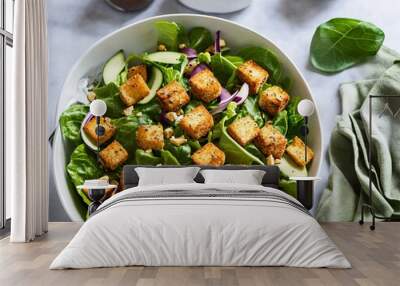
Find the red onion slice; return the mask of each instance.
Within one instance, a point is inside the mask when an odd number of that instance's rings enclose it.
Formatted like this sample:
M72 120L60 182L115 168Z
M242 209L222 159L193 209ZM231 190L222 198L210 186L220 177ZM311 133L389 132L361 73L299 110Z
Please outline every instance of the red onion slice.
M214 45L214 53L220 53L221 51L220 42L221 36L220 38L221 31L217 30L219 31L216 31L216 35Z
M192 77L196 74L204 70L205 69L209 68L208 67L206 64L202 63L201 63L197 65L193 70L190 75L190 77Z
M223 88L220 97L221 101L219 102L218 107L215 108L210 112L214 115L221 112L226 108L229 103L233 101L237 94L237 92L233 93L235 94L230 95L228 91L224 89ZM222 97L223 93L225 98L223 100ZM228 97L226 96L229 95Z
M246 83L244 83L241 87L237 93L236 91L236 97L235 95L234 101L239 105L243 103L247 98L249 94L249 85Z
M190 60L196 58L197 58L197 54L196 50L192 48L187 47L180 50L185 54L186 54L188 59Z

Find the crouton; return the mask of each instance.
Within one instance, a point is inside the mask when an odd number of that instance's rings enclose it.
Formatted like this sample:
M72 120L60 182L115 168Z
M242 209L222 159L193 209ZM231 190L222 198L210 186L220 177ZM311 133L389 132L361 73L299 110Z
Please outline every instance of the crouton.
M183 86L177 81L172 81L157 91L157 96L161 102L162 108L166 111L177 111L180 109L190 101L190 98Z
M148 77L147 74L147 70L146 65L142 64L140 65L134 66L128 69L128 79L129 79L134 75L138 74L141 75L144 81L147 82Z
M134 74L132 77L127 80L127 82L120 86L120 97L122 101L126 106L130 106L135 104L144 98L149 94L150 90L143 78L140 74Z
M103 144L104 143L113 137L116 131L116 129L111 123L111 119L102 117L100 120L100 124L104 129L103 135L99 135L99 144ZM97 142L97 137L96 130L97 126L95 117L94 117L88 121L84 126L83 129L84 131L89 137L93 142Z
M190 78L189 82L192 92L196 97L205 102L208 103L217 98L218 98L221 93L222 88L221 85L215 77L213 73L208 69L204 69L196 74Z
M225 153L215 145L212 143L207 143L201 148L196 151L191 157L193 161L196 165L203 165L220 166L224 165L225 161Z
M283 134L282 134L275 128L270 124L268 124L261 128L260 132L254 141L255 144L266 157L272 155L276 159L281 159L285 151L286 145L287 145L287 141Z
M136 133L136 142L139 148L146 150L150 149L155 150L159 150L163 149L164 145L164 134L162 125L158 124L160 125L141 125L137 128Z
M189 136L194 139L198 139L206 135L212 128L214 124L213 117L203 105L199 105L187 113L179 123L180 128Z
M117 167L122 165L128 158L128 153L120 143L116 140L114 140L114 141L102 150L100 151L99 156L104 167L110 170L115 170Z
M281 87L277 86L271 86L262 91L260 94L258 103L261 109L267 112L269 115L274 116L281 111L284 110L288 103L290 98L287 92L282 89Z
M237 70L237 74L240 79L248 84L250 88L250 93L252 94L256 94L259 90L263 83L268 79L269 75L267 71L260 66L254 61L252 60L248 60L239 66Z
M312 149L307 146L307 148L306 148L304 143L298 136L294 137L292 143L287 147L286 151L287 153L294 162L298 165L302 167L306 166L313 158L314 156ZM307 151L307 153L307 160L305 160L305 156Z
M252 116L246 116L239 119L237 119L228 126L227 130L230 136L241 145L244 146L251 142L259 133L260 129L257 124L251 117Z

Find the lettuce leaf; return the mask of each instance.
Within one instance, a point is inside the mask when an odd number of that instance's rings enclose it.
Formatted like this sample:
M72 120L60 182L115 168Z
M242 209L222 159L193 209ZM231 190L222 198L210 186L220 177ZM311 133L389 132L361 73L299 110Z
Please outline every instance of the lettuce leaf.
M211 32L207 29L203 27L195 27L190 30L188 34L189 42L189 46L194 49L198 51L203 51L213 44L213 38Z
M104 101L105 102L107 106L107 110L105 115L111 118L118 118L123 116L123 111L125 107L119 96L119 88L113 83L109 83L108 85L94 89L94 91L96 95L96 99L100 99Z
M304 118L298 113L297 108L298 105L301 100L302 99L298 96L294 96L296 97L292 97L286 109L287 111L287 118L288 124L286 138L291 139L295 136L296 136L300 135L300 131L301 127L304 123Z
M80 135L80 130L82 122L86 116L89 111L89 106L77 103L73 104L61 114L59 121L61 132L63 137L65 141L71 144L75 147L83 142Z
M210 65L213 72L216 78L218 79L222 86L225 86L232 75L236 70L237 67L230 61L220 53L217 53L211 57L211 60Z
M71 180L75 187L84 184L84 180L95 179L100 178L104 173L102 169L100 164L97 162L96 157L84 144L81 144L72 152L70 161L66 168L69 176ZM87 197L82 190L78 189L77 190L86 204L90 204L91 201Z
M276 115L273 120L273 126L278 130L285 136L286 136L288 129L288 120L287 111L285 110L283 110Z
M158 33L158 43L163 44L165 45L168 50L175 51L178 49L179 41L181 38L184 42L185 35L184 37L185 32L184 31L183 26L180 25L174 22L163 20L159 20L161 21L156 21L154 24L156 29Z
M191 148L189 144L185 144L178 146L176 146L169 142L168 141L165 145L164 149L170 151L175 158L179 161L180 164L184 165L188 165L192 163L191 154Z
M180 165L179 161L177 159L170 151L166 150L161 150L160 154L164 165Z
M137 149L135 153L135 163L138 165L152 165L154 166L162 163L162 162L161 158L154 155L153 152L145 152L145 151L141 149Z

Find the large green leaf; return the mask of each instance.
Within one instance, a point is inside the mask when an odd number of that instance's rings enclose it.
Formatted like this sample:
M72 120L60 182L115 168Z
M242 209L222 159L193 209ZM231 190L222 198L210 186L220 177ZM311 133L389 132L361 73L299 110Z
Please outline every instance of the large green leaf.
M281 134L285 135L287 134L288 126L288 120L287 111L285 110L283 110L276 115L273 120L273 125L276 129L280 131Z
M181 26L174 22L162 20L158 21L157 20L154 24L156 29L158 33L158 42L165 45L166 46L168 50L176 51L178 47L178 42L181 37L182 32L183 34L182 28Z
M198 51L203 51L209 47L213 42L213 40L212 35L210 31L203 27L194 27L194 28L190 30L188 34L190 47L197 50Z
M217 53L211 57L211 61L210 65L213 72L215 76L224 87L232 75L233 72L235 72L237 67L220 53Z
M369 56L375 55L382 45L385 36L383 31L374 24L355 19L343 18L334 18L325 23L321 24L316 30L313 37L310 50L311 62L316 69L326 72L338 72L350 67L360 62Z
M70 143L74 146L76 146L82 143L82 140L80 136L80 130L82 122L89 111L89 107L87 105L79 104L73 104L61 114L59 121L60 125L61 132L64 139L65 140Z
M294 96L293 98L292 96L286 109L287 113L287 122L288 124L286 136L289 140L290 139L301 134L300 130L302 125L304 124L304 118L298 113L297 108L298 105L301 100L302 99L298 96Z
M108 85L101 87L95 89L94 91L96 95L96 99L100 99L104 101L107 105L107 109L106 116L113 118L118 118L123 116L123 111L125 107L119 96L119 90L117 86L113 83L109 83Z
M135 153L135 163L138 165L152 165L154 166L162 163L162 159L161 158L154 155L153 152L147 152L141 149L137 149Z
M83 184L85 180L94 179L101 177L104 173L100 165L97 161L95 155L83 144L81 144L73 151L71 157L70 161L67 166L67 172L71 180L75 187ZM90 201L82 191L81 189L78 189L78 192L81 196L86 204L90 204Z

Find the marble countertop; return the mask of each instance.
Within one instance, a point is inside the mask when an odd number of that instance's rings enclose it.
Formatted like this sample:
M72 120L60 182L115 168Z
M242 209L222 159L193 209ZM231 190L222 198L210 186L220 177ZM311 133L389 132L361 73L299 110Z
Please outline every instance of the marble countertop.
M400 0L351 0L254 0L249 8L242 11L218 16L235 21L257 31L275 42L296 64L310 85L315 100L320 112L325 154L327 149L331 132L335 124L335 118L340 112L340 100L338 96L338 87L340 83L362 79L366 75L362 65L337 74L328 76L317 73L310 67L308 60L310 42L315 28L321 23L335 17L348 17L361 19L372 22L384 30L386 35L385 45L400 52L400 22L398 14L400 7ZM146 10L132 13L122 13L112 9L103 1L97 0L74 1L64 0L47 0L48 14L49 68L49 87L48 114L49 132L54 128L57 121L56 116L56 107L63 83L70 69L80 56L96 41L111 32L123 26L154 15L177 13L197 13L179 4L176 0L155 0ZM63 221L68 219L57 196L52 176L50 176L50 221ZM324 159L319 176L322 180L317 183L316 201L326 185L329 173L328 159Z

